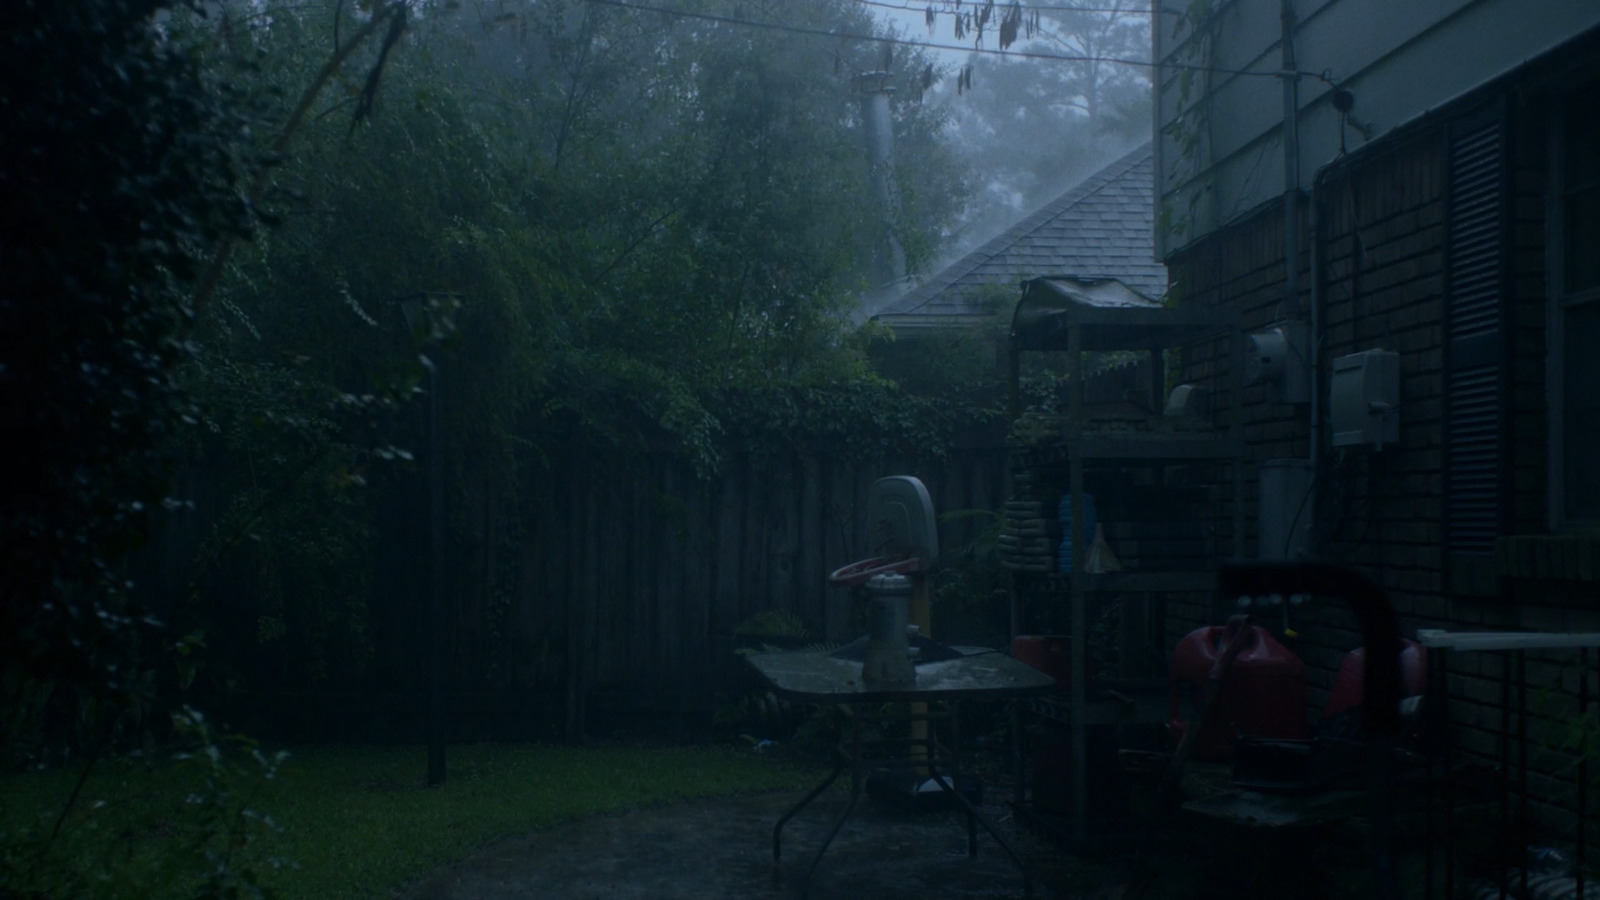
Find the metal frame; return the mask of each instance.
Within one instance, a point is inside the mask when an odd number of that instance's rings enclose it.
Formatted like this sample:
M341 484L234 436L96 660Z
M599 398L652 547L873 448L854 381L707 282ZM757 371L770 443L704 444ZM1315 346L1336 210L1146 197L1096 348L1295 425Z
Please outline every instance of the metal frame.
M1071 543L1075 554L1084 554L1090 536L1083 533L1083 494L1086 461L1145 463L1205 459L1228 464L1231 487L1231 553L1236 559L1245 556L1242 442L1244 337L1239 316L1231 311L1164 307L1158 308L1077 308L1064 313L1065 346L1012 335L1011 358L1013 418L1020 412L1017 407L1021 352L1064 352L1068 355L1069 379L1065 445L1072 510ZM1152 388L1164 387L1160 349L1224 339L1228 347L1213 363L1213 380L1227 388L1229 420L1225 434L1209 440L1205 455L1194 455L1197 441L1171 435L1169 440L1127 441L1109 440L1099 449L1083 430L1084 382L1083 354L1090 350L1131 349L1150 351ZM1087 594L1098 589L1115 589L1116 579L1085 579L1079 566L1066 578L1071 638L1070 736L1072 760L1073 834L1081 840L1088 832L1087 771ZM1142 325L1161 337L1147 339L1143 347L1119 347L1114 340L1098 336L1094 329L1116 329ZM1013 719L1017 804L1024 802L1021 742L1025 734L1019 709ZM1014 575L1009 579L1013 638L1022 626L1020 593Z
M773 863L781 863L781 837L784 826L835 782L848 767L851 780L850 801L836 819L802 875L801 894L808 893L812 876L826 851L854 811L860 798L862 784L873 769L925 769L942 790L954 798L965 815L969 858L977 855L977 825L981 824L1008 855L1023 877L1025 896L1032 897L1033 876L1023 858L991 822L978 811L955 784L960 774L958 701L946 701L944 711L904 714L874 711L872 707L850 704L838 705L843 722L834 766L830 774L778 820L773 829ZM937 729L927 728L925 738L863 739L861 726L868 721L903 721L907 720L928 722L949 721L952 745L947 746L937 738Z

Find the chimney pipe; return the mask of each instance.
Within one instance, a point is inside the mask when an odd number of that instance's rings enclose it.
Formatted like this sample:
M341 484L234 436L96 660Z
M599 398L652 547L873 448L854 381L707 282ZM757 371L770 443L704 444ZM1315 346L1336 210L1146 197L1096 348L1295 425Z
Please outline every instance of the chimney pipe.
M890 85L891 75L886 70L859 74L854 82L862 97L862 112L867 135L872 187L878 198L886 232L886 240L877 253L876 278L880 285L887 285L902 280L906 274L906 262L904 250L898 238L899 214L899 200L894 175L892 123L889 103L890 95L896 90Z

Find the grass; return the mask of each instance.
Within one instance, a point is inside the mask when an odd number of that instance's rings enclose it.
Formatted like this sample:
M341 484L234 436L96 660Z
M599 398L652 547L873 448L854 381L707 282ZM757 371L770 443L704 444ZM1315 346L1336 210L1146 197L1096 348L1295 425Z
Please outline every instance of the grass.
M94 769L49 853L68 872L51 874L43 887L66 885L73 895L140 896L188 892L200 881L194 871L215 865L215 853L228 852L259 875L262 886L285 898L379 897L486 844L577 818L687 799L799 788L810 772L736 747L608 745L579 748L533 745L467 745L448 748L449 778L439 789L424 787L425 753L418 747L321 747L293 751L272 776L242 753L229 768L222 836L207 832L196 816L211 808L203 784L208 759L184 762L126 759L104 762ZM0 781L0 830L12 855L1 875L17 866L16 847L38 847L40 835L48 835L77 775L71 771L5 775ZM175 877L170 867L194 862ZM270 829L256 814L270 817Z

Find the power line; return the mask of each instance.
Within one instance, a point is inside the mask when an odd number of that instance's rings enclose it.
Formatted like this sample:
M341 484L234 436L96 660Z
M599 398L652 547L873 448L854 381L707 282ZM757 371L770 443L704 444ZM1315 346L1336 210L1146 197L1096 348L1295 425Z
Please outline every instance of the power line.
M1000 56L1012 58L1070 62L1102 62L1156 69L1157 64L1146 60L1078 55L1052 54L1018 50L1002 50L923 42L883 36L830 31L772 22L765 22L652 6L620 0L586 0L593 4L746 27L839 39L913 47L928 50L939 50ZM1281 77L1284 73L1277 71L1246 70L1173 63L1164 63L1164 68L1244 76ZM1296 72L1295 75L1318 76L1310 72Z
M1039 5L1029 3L1023 6L1024 11L1106 13L1136 15L1151 15L1152 9L1144 7L1121 8L1113 7ZM927 0L919 4L914 4L909 0L899 3L882 2L884 0L856 0L864 5L910 12L924 12L931 2L949 5L950 0ZM1179 10L1160 9L1155 11L1163 14L1180 15ZM936 13L952 14L956 11L949 9L935 9ZM981 4L974 2L974 8Z

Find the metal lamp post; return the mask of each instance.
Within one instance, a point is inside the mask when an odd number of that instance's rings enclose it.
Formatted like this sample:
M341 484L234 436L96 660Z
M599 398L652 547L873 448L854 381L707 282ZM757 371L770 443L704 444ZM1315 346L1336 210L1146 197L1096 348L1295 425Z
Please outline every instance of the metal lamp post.
M441 442L439 430L439 397L437 364L424 353L419 358L427 373L428 416L427 433L427 476L429 500L428 525L428 588L424 611L424 625L427 643L425 665L427 688L426 738L428 759L426 784L437 787L445 782L446 774L441 684L442 648L441 610L443 593L443 562ZM402 298L399 303L409 333L414 336L425 317L427 294L418 294Z

